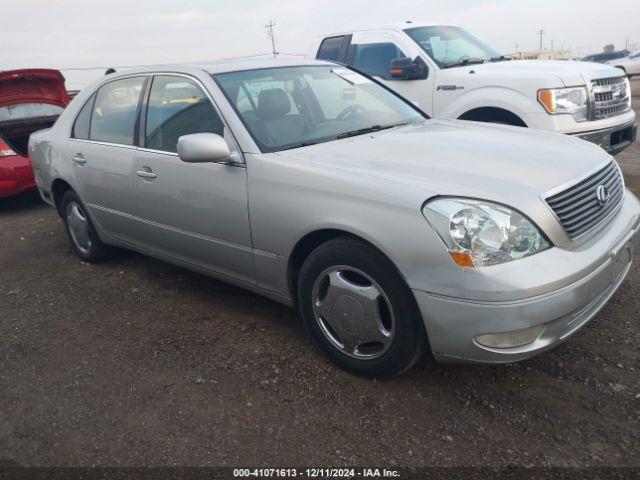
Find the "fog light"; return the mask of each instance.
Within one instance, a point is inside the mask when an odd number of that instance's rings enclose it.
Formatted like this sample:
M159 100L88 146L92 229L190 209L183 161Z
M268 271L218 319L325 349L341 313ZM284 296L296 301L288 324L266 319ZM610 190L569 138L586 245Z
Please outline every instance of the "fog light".
M526 345L536 340L542 333L545 326L539 325L516 331L496 333L486 334L480 335L475 337L475 341L480 345L492 348L512 348Z

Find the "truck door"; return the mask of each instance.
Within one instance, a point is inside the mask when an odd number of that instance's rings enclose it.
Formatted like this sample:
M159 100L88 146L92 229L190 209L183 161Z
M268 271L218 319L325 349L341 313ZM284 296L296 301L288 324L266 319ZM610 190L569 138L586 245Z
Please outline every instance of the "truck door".
M353 34L347 56L347 63L355 68L376 78L409 100L413 102L429 115L433 114L432 98L435 72L431 67L426 79L413 80L391 79L391 61L398 58L411 58L422 57L419 47L413 43L410 39L398 32L381 30L357 32Z

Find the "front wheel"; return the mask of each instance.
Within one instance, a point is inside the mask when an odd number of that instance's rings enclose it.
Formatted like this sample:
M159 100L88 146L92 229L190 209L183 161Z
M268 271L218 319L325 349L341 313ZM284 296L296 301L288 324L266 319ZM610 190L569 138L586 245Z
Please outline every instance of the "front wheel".
M337 364L346 370L368 377L392 377L409 369L421 356L426 349L427 343L423 322L412 293L390 260L372 246L345 236L325 243L312 252L303 264L298 280L298 304L305 325L315 343Z
M63 218L69 239L74 250L79 257L86 262L97 263L106 260L112 256L113 252L113 248L103 243L99 237L95 228L86 212L85 208L77 195L74 191L70 190L64 195L62 206Z

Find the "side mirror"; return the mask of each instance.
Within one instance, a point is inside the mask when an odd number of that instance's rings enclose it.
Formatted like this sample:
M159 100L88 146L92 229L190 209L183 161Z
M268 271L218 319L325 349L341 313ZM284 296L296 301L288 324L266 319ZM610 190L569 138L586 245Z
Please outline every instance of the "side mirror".
M409 58L398 58L391 61L390 75L392 80L416 80L428 78L429 69L425 62L419 56L412 60Z
M177 145L177 151L179 156L182 161L190 163L206 163L210 162L219 163L226 163L230 161L231 153L228 145L224 138L219 135L212 133L196 133L179 137Z

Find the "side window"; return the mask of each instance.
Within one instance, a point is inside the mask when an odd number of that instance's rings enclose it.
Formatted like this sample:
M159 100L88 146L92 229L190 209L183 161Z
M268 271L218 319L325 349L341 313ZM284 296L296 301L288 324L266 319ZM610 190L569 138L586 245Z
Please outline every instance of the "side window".
M335 61L342 61L344 45L347 36L338 36L324 39L318 51L316 58L320 60Z
M127 145L134 145L134 126L136 121L137 109L145 77L133 77L114 81L105 85L98 90L92 113L90 125L90 139L94 140Z
M85 104L82 108L75 121L73 128L72 137L77 139L81 139L88 140L90 131L90 123L93 106L95 99L95 94L90 97L90 98Z
M145 131L146 147L155 150L177 153L177 141L181 136L194 133L214 133L223 136L224 132L223 122L208 98L197 84L189 79L177 76L155 76L153 81L148 102Z
M385 79L390 79L391 60L398 58L406 58L406 56L397 46L392 43L378 43L374 44L366 44L356 45L353 65L356 69L360 70L372 76L376 76Z

